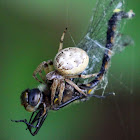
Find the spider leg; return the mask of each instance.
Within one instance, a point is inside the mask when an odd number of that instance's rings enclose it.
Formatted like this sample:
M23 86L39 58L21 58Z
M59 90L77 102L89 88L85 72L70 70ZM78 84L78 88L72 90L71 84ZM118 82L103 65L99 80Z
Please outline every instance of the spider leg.
M59 80L57 79L53 79L53 82L51 88L51 105L53 105L53 101L55 96L56 90L59 84Z
M58 98L59 105L60 105L62 100L63 94L65 87L65 83L66 82L62 81L60 83L60 88Z
M65 34L67 30L67 29L66 27L62 35L60 40L60 44L59 47L58 52L62 50L63 46L63 42Z
M68 79L65 79L65 81L77 90L77 91L85 96L87 96L75 83Z
M84 78L82 79L93 77L97 76L98 73L93 73L95 74L83 75L78 75L66 76L66 78Z
M44 70L46 74L53 70L53 63L50 59L49 61L45 62L47 61L44 61L38 65L38 66L33 73L33 77L39 82L42 83L42 81L40 81L37 77L38 72L39 74L39 75L44 82L46 82L46 79L44 75L43 77L42 71Z

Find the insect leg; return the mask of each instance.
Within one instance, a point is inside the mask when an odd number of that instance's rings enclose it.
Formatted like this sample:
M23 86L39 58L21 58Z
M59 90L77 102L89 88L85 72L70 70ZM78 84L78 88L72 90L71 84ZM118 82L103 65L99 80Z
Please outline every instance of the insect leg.
M81 98L81 96L77 95L79 96L76 96L64 103L63 103L57 107L53 108L53 110L59 110L59 109L64 107L69 104ZM83 96L83 95L82 94L82 96ZM84 97L85 97L85 96L84 95Z
M26 124L26 125L32 127L36 128L38 127L33 125L29 123L28 123L26 119L22 120L10 120L13 122L17 122L15 123L22 122Z
M37 134L40 129L48 114L47 109L46 112L43 116L44 109L42 108L41 108L37 111L35 112L37 113L33 119L32 120L33 114L32 115L29 122L31 124L36 124L36 128L35 131L31 125L27 125L28 128L26 129L29 129L30 132L33 136Z
M110 95L114 95L114 93L109 93L106 95L101 95L103 96L92 94L88 94L86 98L83 94L81 95L76 96L66 102L63 103L57 107L53 108L53 110L57 110L55 111L59 110L59 109L64 107L73 102L77 100L80 100L85 98L86 99L88 97L93 97L101 99L103 99Z

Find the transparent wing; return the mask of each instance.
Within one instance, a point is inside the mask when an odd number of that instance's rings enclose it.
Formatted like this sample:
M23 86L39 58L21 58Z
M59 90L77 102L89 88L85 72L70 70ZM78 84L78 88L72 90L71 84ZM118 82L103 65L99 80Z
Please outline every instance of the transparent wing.
M113 13L114 9L118 8L122 8L120 9L124 10L124 1L122 0L98 0L98 2L97 2L95 10L93 10L93 15L91 19L91 23L90 25L87 34L88 32L88 37L90 37L92 39L96 40L102 44L103 45L105 45L106 35L107 28L108 24L108 20L109 20Z
M106 38L106 34L108 26L108 21L111 17L113 13L114 10L118 8L124 10L124 0L98 0L95 7L96 7L93 11L93 15L90 21L90 24L86 34L83 39L82 39L78 45L78 47L84 49L88 54L90 59L89 64L85 71L84 70L83 74L88 74L95 73L99 72L101 67L103 55L105 51ZM125 23L123 19L123 24L121 20L121 22L117 24L117 27L115 40L113 48L113 54L115 54L115 51L118 50L117 47L123 45L123 42L119 44L118 42L120 41L122 36L118 36L117 34L121 32L120 31ZM85 80L80 79L76 79L75 82L79 84L82 83L87 83L93 79L94 78L90 78ZM100 84L100 87L103 88L107 85L107 76L104 76L104 78Z
M80 42L77 46L85 50L88 54L90 58L90 61L89 66L86 70L85 73L98 72L98 71L100 68L100 66L102 59L103 54L106 48L105 49L106 37L106 33L108 25L108 21L112 15L115 8L116 10L117 6L119 8L124 9L123 4L124 6L124 1L122 0L98 0L96 7L93 11L93 15L90 22L91 22L86 35L85 36ZM117 41L115 42L118 42L118 38Z
M118 47L115 47L115 51L114 49L115 53L119 53L123 51L126 47L131 45L132 47L134 45L134 41L133 40L130 36L122 34L117 34L117 37L120 38L116 45Z

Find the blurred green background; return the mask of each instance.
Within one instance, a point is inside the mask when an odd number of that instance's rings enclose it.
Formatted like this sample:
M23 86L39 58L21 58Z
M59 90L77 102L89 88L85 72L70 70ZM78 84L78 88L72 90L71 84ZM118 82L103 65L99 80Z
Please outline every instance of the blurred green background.
M32 78L32 74L37 65L42 61L54 58L58 48L60 37L65 27L68 25L70 31L76 43L85 35L95 2L94 0L40 0L0 0L0 55L1 66L0 73L0 82L1 96L0 107L1 111L0 120L0 139L5 140L44 139L48 140L52 139L71 140L71 139L78 140L90 139L101 140L99 139L117 140L140 139L139 130L140 132L140 122L139 118L140 112L140 98L139 94L140 70L140 58L139 51L140 41L139 37L140 27L139 28L140 22L139 18L140 10L140 0L127 1L127 9L133 9L136 14L135 19L128 21L125 27L124 33L129 35L135 40L135 45L127 48L120 54L115 55L112 59L112 63L109 75L109 84L106 93L114 91L117 95L114 97L109 97L105 100L93 99L83 103L75 104L69 106L56 112L50 112L46 120L38 134L34 137L31 136L29 132L25 130L26 126L22 123L12 123L10 119L20 119L29 118L31 114L25 111L23 107L20 104L19 98L21 91L29 87L30 88L36 87L39 84ZM65 38L64 47L74 46L68 33Z

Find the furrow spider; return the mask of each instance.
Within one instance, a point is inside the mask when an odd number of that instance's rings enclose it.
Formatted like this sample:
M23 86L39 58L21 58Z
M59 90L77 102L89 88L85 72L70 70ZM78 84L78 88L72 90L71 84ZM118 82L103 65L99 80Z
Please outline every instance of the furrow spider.
M63 33L61 37L60 43L59 47L58 52L55 57L53 62L50 60L46 62L47 61L44 61L40 64L39 65L33 73L33 77L38 81L41 83L42 83L37 77L38 72L42 80L46 83L46 79L48 80L52 80L53 82L51 88L51 105L53 105L53 103L55 95L57 88L59 89L58 101L60 105L62 100L64 90L65 88L65 82L67 83L76 89L77 91L85 96L87 96L74 82L69 79L74 78L88 78L93 77L97 75L96 73L87 75L83 75L79 74L82 73L84 71L88 64L89 60L89 58L86 52L83 50L79 48L75 47L71 47L63 49L63 42L64 38L67 28L66 28ZM45 78L42 74L42 71L45 71ZM54 71L53 69L54 66Z

